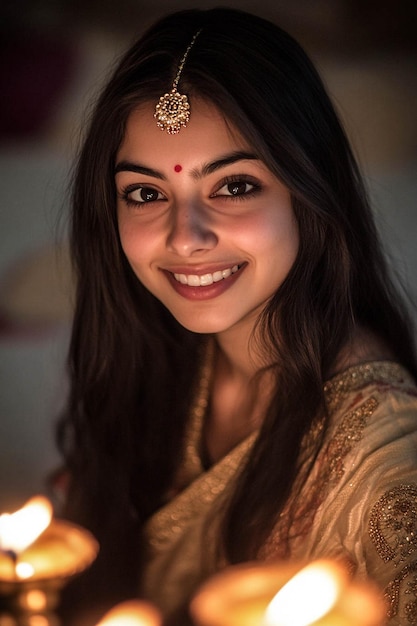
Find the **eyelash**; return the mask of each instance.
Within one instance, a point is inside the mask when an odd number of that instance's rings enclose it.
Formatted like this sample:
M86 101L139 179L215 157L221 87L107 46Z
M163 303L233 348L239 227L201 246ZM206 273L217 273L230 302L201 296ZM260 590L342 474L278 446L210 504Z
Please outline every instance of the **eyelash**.
M165 196L161 192L149 185L132 184L127 186L121 190L120 198L126 203L128 207L140 207L147 204L157 201L166 200ZM140 191L141 190L148 190L157 194L163 196L163 198L157 198L154 200L144 201L133 200L129 195L136 191Z
M243 201L256 195L262 191L262 185L253 177L245 175L232 175L224 178L217 186L217 191L210 195L211 198L220 198L235 201ZM245 184L251 186L250 190L237 195L229 194L219 194L219 192L222 188L237 183Z
M217 190L209 196L212 198L220 198L229 201L243 201L256 195L262 191L262 186L258 181L250 176L244 175L228 176L221 180L217 186ZM131 184L121 190L120 198L126 203L128 207L142 207L143 205L167 200L164 194L150 185ZM231 194L221 194L219 193L224 187L238 183L252 186L249 190L235 195ZM140 201L132 199L130 196L134 191L147 190L163 197L147 201L146 200Z

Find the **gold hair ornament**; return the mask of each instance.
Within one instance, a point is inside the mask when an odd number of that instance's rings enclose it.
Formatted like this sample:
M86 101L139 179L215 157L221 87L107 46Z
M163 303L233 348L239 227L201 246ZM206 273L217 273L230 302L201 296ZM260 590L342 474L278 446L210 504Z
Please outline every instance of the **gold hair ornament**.
M197 38L201 31L201 28L193 37L182 58L179 64L178 71L174 80L171 92L167 93L160 97L159 101L156 106L154 116L157 121L157 125L161 130L165 130L170 134L176 134L180 132L181 128L186 126L190 118L190 105L187 96L179 93L177 89L181 74L188 55Z

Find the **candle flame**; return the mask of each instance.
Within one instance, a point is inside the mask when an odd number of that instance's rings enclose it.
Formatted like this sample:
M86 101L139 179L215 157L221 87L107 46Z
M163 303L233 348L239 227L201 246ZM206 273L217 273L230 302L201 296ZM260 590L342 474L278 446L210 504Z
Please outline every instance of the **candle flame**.
M41 533L49 526L52 516L52 506L48 499L42 496L37 496L32 498L20 509L12 514L6 513L0 515L0 549L4 551L9 551L18 554L34 542Z
M106 614L97 626L160 626L161 621L161 617L157 609L147 602L135 600L128 600L117 605L109 611Z
M280 589L268 606L265 613L264 626L308 626L328 613L336 603L346 579L345 573L337 566L326 561L316 561L303 568Z
M29 563L24 562L20 562L16 564L15 569L16 576L21 580L24 580L32 577L35 572L34 567Z

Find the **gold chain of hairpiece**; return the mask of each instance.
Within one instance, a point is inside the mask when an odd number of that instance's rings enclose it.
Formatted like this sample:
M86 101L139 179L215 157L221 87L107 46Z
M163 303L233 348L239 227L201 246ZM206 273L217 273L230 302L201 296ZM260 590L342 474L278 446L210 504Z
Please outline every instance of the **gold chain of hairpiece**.
M180 62L176 76L173 83L171 92L167 93L160 97L159 101L156 106L154 116L157 121L157 125L161 130L165 130L170 134L178 134L182 127L186 127L190 117L190 105L187 96L179 93L177 89L180 78L188 55L197 38L201 31L201 28L193 37Z

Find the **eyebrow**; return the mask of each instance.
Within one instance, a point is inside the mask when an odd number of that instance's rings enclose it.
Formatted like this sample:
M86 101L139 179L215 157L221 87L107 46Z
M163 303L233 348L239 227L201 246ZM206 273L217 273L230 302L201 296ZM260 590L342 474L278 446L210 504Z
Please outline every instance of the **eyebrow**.
M145 175L148 176L157 178L161 180L166 180L166 177L160 172L151 168L135 163L127 161L121 161L116 165L115 170L115 174L120 172L127 171Z
M193 178L197 180L214 172L224 167L242 160L258 160L258 157L254 154L248 152L242 151L238 151L225 155L213 161L202 166L201 169L195 169L191 170L191 174Z
M220 157L209 163L205 164L200 168L195 168L191 170L191 175L196 181L226 166L242 160L259 160L255 154L243 151L237 151ZM141 174L162 180L166 180L166 176L159 171L142 165L141 164L128 161L120 161L115 168L115 174L125 171Z

